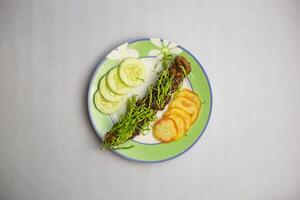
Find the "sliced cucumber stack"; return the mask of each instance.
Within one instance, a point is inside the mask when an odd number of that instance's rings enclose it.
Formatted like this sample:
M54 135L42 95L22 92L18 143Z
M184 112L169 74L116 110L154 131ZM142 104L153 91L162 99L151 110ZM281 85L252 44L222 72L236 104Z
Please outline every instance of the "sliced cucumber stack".
M107 76L104 76L100 81L99 88L100 92L105 99L109 101L121 101L123 98L124 97L115 93L110 89L108 88L107 83Z
M119 70L119 75L122 81L127 85L133 87L140 85L144 82L145 82L145 75L146 77L145 69L144 65L140 60L132 58L128 58L121 63Z
M109 88L114 92L118 94L124 95L130 92L132 88L125 85L123 81L120 79L119 74L119 67L115 67L108 73L107 78L107 83Z
M129 58L122 62L120 66L116 67L111 70L107 74L102 77L99 83L98 88L94 95L94 103L96 108L101 112L105 114L111 114L115 112L119 109L122 104L122 102L129 92L135 87L144 83L145 77L145 67L141 61L133 58Z
M102 96L99 90L97 90L94 96L94 103L96 108L101 112L105 114L111 114L115 112L119 109L121 105L121 101L116 102L108 101Z

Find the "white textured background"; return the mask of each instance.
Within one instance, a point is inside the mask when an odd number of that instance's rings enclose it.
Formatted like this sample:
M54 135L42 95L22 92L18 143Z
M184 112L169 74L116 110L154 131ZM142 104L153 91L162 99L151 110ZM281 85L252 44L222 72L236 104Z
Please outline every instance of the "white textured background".
M220 0L178 1L140 0L112 1L90 0L82 1L44 0L0 0L0 200L75 200L79 199L100 200L120 199L129 200L177 199L200 200L300 200L300 11L300 0L254 0L248 1ZM150 36L160 37L177 42L191 51L200 59L211 81L214 97L213 113L208 127L202 138L189 152L174 160L157 164L143 164L126 161L108 152L103 152L98 149L99 142L92 128L87 115L86 94L89 80L97 62L110 50L117 45L129 39Z

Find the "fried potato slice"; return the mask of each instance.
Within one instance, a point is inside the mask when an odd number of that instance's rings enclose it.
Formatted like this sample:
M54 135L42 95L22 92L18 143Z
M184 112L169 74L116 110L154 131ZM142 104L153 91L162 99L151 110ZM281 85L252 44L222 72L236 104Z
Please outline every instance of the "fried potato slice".
M168 118L170 118L174 120L176 124L178 129L178 133L175 139L175 141L180 139L181 138L185 135L186 125L185 121L184 120L181 116L177 115L178 114L170 113L172 114L168 115Z
M179 91L175 94L175 96L173 97L177 98L175 97L183 96L188 98L195 102L199 108L200 110L201 106L201 100L197 93L196 93L191 90L187 89L184 89Z
M197 118L199 112L199 108L195 102L184 96L179 96L175 98L174 98L172 102L171 102L169 106L170 108L175 107L181 108L181 109L186 111L187 113L191 115L192 121L191 119L191 123L194 123Z
M164 143L167 143L172 141L177 137L178 131L177 125L173 119L166 117L164 117L154 123L153 130L153 134L156 139Z
M188 114L185 110L180 109L182 108L175 107L171 107L173 108L169 108L167 112L163 115L167 117L172 114L175 114L183 118L185 122L186 126L185 127L185 131L188 131L192 123L192 116Z

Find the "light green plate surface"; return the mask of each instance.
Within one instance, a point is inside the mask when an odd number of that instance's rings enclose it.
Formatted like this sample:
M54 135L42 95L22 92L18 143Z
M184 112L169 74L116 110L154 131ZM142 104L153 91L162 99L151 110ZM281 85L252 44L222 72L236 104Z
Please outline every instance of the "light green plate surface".
M97 67L91 80L91 81L88 93L88 109L91 121L99 137L103 139L104 136L110 129L113 125L113 117L109 115L105 115L99 112L95 107L93 101L93 96L98 87L98 83L102 76L115 66L119 64L121 60L127 57L145 58L149 57L160 58L163 51L167 51L175 55L182 55L191 63L192 71L189 77L189 83L191 84L193 91L197 93L200 96L201 100L206 102L202 106L199 117L187 134L187 136L178 141L166 144L147 144L135 141L129 141L124 144L124 146L134 145L134 147L130 149L118 150L114 152L121 156L130 160L145 162L156 162L168 160L177 157L186 151L197 142L204 131L206 127L210 117L212 106L212 96L209 81L202 66L190 52L172 42L153 38L145 38L128 42L118 47L108 54Z

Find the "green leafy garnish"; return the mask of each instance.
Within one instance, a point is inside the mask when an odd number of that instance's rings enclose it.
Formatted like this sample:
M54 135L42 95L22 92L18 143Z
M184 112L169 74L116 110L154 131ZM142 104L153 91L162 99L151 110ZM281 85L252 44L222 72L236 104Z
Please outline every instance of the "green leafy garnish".
M175 58L171 55L165 53L161 61L163 68L158 79L155 84L150 85L148 88L147 95L143 98L139 98L136 96L129 98L127 104L127 109L125 114L121 115L120 119L107 134L104 141L103 148L112 150L123 149L127 149L133 147L133 145L125 147L121 147L119 146L135 136L146 130L150 130L150 123L156 119L157 110L164 108L166 105L166 99L171 98L172 94L171 88L174 77L170 75L168 68Z

